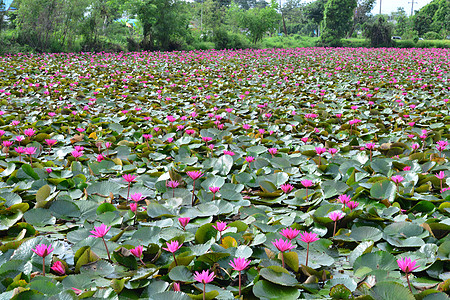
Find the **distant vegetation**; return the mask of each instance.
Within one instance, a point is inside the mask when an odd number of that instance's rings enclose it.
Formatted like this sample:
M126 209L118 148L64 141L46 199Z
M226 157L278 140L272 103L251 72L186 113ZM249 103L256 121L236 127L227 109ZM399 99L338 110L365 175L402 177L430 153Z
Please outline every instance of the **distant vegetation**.
M371 15L376 0L317 0L307 4L297 0L288 0L281 8L275 0L270 3L263 0L196 0L191 3L180 0L19 0L12 1L0 0L0 53L37 52L78 52L162 50L227 49L252 48L283 48L325 46L368 47L390 46L397 47L449 47L447 39L450 35L450 2L446 0L434 0L409 18L402 7L389 15ZM392 41L391 36L399 36L402 40Z

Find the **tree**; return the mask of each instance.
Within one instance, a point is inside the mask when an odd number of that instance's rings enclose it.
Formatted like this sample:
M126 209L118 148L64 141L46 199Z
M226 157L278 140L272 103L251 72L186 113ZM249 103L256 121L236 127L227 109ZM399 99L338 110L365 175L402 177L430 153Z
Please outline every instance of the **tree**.
M54 35L57 33L58 24L61 23L62 0L22 0L18 2L18 13L16 21L16 24L18 32L18 39L21 44L25 44L30 46L41 52L48 51L61 51L56 44L56 39Z
M299 33L308 21L306 17L305 5L299 0L288 0L284 5L282 9L283 16L285 17L286 25L288 34L295 33Z
M4 22L4 17L6 12L6 8L5 4L3 0L0 0L0 32L2 31Z
M434 28L440 28L442 33L443 33L443 37L446 37L449 32L450 28L450 0L439 0L438 4L438 8L435 13L433 17L433 24Z
M402 36L406 34L409 30L410 31L408 23L408 17L403 7L398 7L396 12L392 12L390 16L391 20L394 21L395 26L394 27L394 34L398 36Z
M134 8L138 18L142 24L143 28L143 40L141 43L142 48L148 50L170 50L179 49L183 41L190 32L189 27L190 14L187 6L188 4L179 0L138 0L135 4Z
M354 10L357 5L356 0L328 0L325 6L324 17L324 28L323 33L321 37L320 43L324 46L341 46L341 40L351 28L352 24L352 18Z
M373 22L366 23L364 31L364 36L371 40L371 47L388 47L392 45L392 41L391 37L392 31L392 25L386 21L385 17L382 15L376 18Z
M375 0L358 0L357 5L354 11L353 19L353 23L351 28L347 36L350 37L352 36L354 31L357 27L358 25L362 25L369 20L371 13L372 10L375 4Z
M433 1L423 7L417 12L415 14L412 18L413 18L413 24L414 30L416 30L420 36L421 36L428 32L433 31L434 31L433 22L433 17L438 9L439 7L439 0L433 0Z
M257 43L263 37L266 32L275 32L281 18L280 14L277 11L278 6L275 0L272 0L271 5L264 8L257 7L245 11L239 10L238 11L234 8L233 14L233 18L240 23L239 25L244 28L246 28L251 38L253 43Z
M316 0L306 6L306 14L307 18L311 19L316 25L318 29L317 30L317 36L320 36L320 25L323 20L324 16L325 5L327 2L327 0Z

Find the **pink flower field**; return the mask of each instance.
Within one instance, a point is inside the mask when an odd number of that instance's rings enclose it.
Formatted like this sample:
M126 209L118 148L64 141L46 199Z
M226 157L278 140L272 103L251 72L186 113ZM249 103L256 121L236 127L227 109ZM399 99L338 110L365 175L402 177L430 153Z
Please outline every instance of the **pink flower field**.
M6 299L271 299L446 299L450 289L450 114L450 50L438 49L297 48L256 50L116 53L26 54L0 56L0 256L0 299Z

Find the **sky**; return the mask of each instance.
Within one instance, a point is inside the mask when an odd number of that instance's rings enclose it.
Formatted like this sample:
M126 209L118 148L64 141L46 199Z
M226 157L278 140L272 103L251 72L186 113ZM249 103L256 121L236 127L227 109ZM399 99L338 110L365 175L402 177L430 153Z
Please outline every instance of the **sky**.
M394 11L396 11L398 7L403 7L408 16L411 14L411 2L414 1L414 10L417 10L424 6L432 1L433 0L382 0L382 5L381 10L383 14L389 14ZM380 9L380 0L378 0L377 0L373 10L371 14L378 14Z

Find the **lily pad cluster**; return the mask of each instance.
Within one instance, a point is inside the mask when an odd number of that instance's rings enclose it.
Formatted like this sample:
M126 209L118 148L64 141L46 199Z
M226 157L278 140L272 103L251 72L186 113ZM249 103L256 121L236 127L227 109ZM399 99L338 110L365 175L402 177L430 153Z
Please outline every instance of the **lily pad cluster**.
M0 299L237 299L446 299L450 288L450 181L449 50L439 49L343 49L311 48L220 51L50 54L23 54L0 57L0 132L2 147L0 155Z

